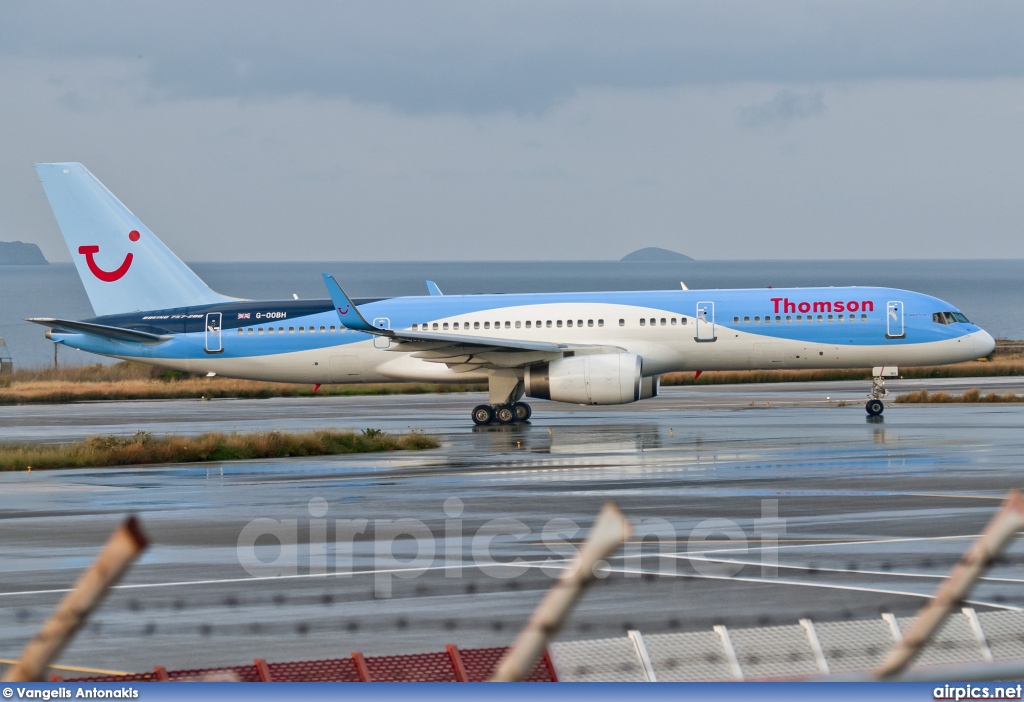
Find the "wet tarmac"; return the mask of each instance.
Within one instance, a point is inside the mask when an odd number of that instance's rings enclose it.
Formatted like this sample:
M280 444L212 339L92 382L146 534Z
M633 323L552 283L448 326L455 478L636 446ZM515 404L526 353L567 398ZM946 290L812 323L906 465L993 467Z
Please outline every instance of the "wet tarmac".
M882 420L869 421L862 410L868 383L804 383L665 389L657 399L620 407L575 407L536 401L530 425L473 429L467 417L480 394L225 401L124 402L0 408L0 441L62 441L94 434L187 433L328 427L428 432L443 439L438 451L212 464L0 474L0 658L13 658L125 514L138 514L153 545L61 658L65 664L125 670L234 664L260 657L283 660L438 650L450 641L464 647L508 644L606 500L614 500L638 527L638 538L609 562L608 575L589 591L561 638L597 638L637 628L647 633L783 623L808 615L816 621L912 614L983 527L1008 489L1021 486L1024 461L1024 404L889 405ZM969 597L976 608L1024 608L1024 545L1016 544ZM1024 392L1024 379L894 381L893 393L917 389Z

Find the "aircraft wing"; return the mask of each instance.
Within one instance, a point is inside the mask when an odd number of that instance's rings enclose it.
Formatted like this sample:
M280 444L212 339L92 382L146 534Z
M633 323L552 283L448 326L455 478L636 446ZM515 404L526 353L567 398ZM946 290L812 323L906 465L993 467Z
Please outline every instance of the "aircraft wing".
M394 344L391 348L399 351L412 352L413 356L431 362L444 363L457 372L467 372L484 368L515 368L579 353L620 352L619 347L560 343L477 336L450 332L399 330L386 329L374 326L365 320L359 310L330 274L323 273L323 277L334 305L342 322L347 328L390 338Z
M120 341L149 344L161 343L171 339L171 335L162 335L130 329L77 321L48 318L28 318L27 321L49 327L57 332L66 331L82 333Z

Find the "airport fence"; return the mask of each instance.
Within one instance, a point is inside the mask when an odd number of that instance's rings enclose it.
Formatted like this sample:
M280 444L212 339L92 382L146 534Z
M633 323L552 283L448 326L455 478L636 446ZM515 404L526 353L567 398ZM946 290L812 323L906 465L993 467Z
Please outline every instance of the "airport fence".
M553 642L534 666L528 682L615 682L767 680L866 674L878 667L914 620L883 613L879 618L824 622L803 619L790 625L730 629L722 624L707 630L647 635L632 630L626 636ZM158 665L153 671L134 675L51 679L71 682L188 681L218 679L248 682L297 681L338 682L403 681L471 682L489 680L507 648L462 649L450 644L444 651L419 654L363 657L359 652L345 658L276 663L258 659L248 665L190 670L169 670ZM948 618L915 660L914 672L942 666L1024 661L1024 611L977 611L968 607Z

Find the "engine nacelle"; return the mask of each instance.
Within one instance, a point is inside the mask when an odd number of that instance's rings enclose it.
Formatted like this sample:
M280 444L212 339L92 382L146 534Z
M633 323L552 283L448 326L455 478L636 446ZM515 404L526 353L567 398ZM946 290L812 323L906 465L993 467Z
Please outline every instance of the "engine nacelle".
M636 354L599 354L568 357L527 368L524 378L525 394L531 397L569 403L608 405L631 403L641 398L645 379L642 375L642 358ZM656 385L652 384L653 394L657 392Z

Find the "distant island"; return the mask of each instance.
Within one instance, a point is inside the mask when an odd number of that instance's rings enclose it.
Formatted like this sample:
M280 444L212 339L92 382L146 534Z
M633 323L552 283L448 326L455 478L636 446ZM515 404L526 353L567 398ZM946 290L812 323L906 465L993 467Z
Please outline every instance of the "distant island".
M646 247L633 252L623 257L620 261L645 262L678 261L692 261L695 259L680 253L665 249L656 247Z
M48 263L38 246L34 244L21 242L22 241L6 242L0 241L0 265L47 265Z

